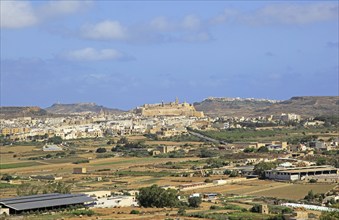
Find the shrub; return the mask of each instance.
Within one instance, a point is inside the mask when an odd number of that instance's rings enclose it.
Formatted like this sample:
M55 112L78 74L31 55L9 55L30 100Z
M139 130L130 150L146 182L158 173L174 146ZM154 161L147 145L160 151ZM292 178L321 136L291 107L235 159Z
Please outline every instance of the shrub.
M318 181L315 179L311 179L310 178L309 183L316 183Z
M102 147L98 148L97 147L96 153L105 153L107 151L106 148L100 148Z
M87 163L89 163L89 160L88 159L84 159L82 160L78 160L73 162L73 164Z
M140 214L140 211L136 210L131 210L130 214Z
M201 197L190 197L188 200L189 206L192 207L196 208L199 207L202 201Z
M71 211L70 214L78 216L82 215L91 216L95 214L97 214L92 210L73 210L75 211Z
M260 211L260 205L256 204L249 210L252 212L259 213Z

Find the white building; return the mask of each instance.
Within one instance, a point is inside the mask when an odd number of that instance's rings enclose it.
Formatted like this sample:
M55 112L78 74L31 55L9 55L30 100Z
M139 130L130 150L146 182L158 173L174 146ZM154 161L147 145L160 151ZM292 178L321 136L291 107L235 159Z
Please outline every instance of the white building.
M115 197L102 198L98 198L94 207L101 208L105 208L122 207L132 207L139 206L138 204L135 196L113 196Z

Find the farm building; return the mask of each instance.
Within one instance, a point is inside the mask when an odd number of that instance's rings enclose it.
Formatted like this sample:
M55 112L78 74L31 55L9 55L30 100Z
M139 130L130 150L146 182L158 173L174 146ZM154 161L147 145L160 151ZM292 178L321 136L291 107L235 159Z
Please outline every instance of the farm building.
M85 167L81 167L79 168L78 166L77 168L73 168L73 174L86 174L87 173L87 169Z
M334 167L330 166L311 166L307 167L287 168L282 168L270 170L265 171L265 177L269 179L280 180L292 181L299 180L303 180L307 177L311 176L332 175L338 175L338 169Z
M114 197L102 198L98 198L96 202L95 203L94 207L103 208L122 207L131 207L139 206L135 196L112 196Z
M89 196L99 198L103 198L110 197L111 195L111 191L93 191L89 192L83 192L83 194L85 194Z
M8 208L10 214L19 214L23 212L52 210L54 209L65 208L76 205L87 206L93 203L96 200L83 194L65 194L53 193L51 194L45 194L26 196L12 198L0 199L0 204L3 208L1 209Z

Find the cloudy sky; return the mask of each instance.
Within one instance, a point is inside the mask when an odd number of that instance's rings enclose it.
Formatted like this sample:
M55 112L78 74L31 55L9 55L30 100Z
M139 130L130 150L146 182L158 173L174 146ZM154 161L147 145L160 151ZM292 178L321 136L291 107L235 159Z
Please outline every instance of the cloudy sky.
M110 107L129 109L142 104L174 100L177 96L180 100L189 102L200 101L207 97L248 97L284 100L293 96L326 95L338 95L338 1L332 1L239 1L91 1L13 1L1 0L1 106L16 106L37 105L45 108L57 102L64 103L93 102Z

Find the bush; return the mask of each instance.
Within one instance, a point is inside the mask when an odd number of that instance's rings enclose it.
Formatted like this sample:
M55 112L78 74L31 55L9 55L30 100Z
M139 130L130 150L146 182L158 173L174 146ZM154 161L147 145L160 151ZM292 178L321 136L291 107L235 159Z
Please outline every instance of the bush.
M7 174L3 174L2 178L0 179L5 181L9 181L13 179L14 179L11 175Z
M186 209L184 207L180 207L177 214L180 216L184 216L186 213Z
M140 214L140 211L136 210L131 210L130 214Z
M202 201L201 197L190 197L188 200L189 206L192 207L196 208L199 207Z
M213 157L217 156L218 152L205 149L202 149L200 152L200 157L202 158L206 158Z
M106 148L97 148L96 153L105 153L107 151Z
M49 138L47 142L50 143L57 144L61 144L62 142L62 138L58 136L54 136L54 137Z
M230 177L237 177L239 175L238 171L233 170L229 176Z
M318 181L315 179L311 179L310 178L309 183L316 183Z
M73 164L78 164L85 163L89 163L89 160L88 159L84 159L82 160L78 160L73 162Z
M82 215L91 216L95 214L97 214L92 210L73 210L75 211L71 211L70 214L73 215L79 216Z
M259 213L260 211L260 205L256 204L249 210L252 212Z
M108 141L107 144L108 145L116 144L114 143L116 142L112 139Z

